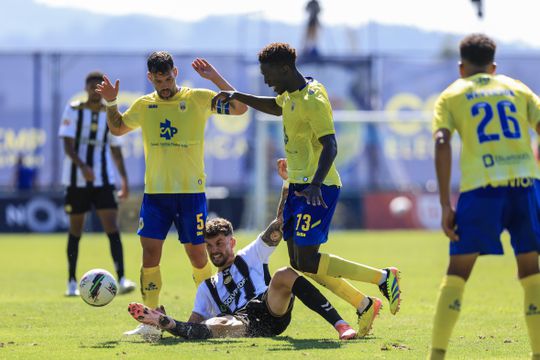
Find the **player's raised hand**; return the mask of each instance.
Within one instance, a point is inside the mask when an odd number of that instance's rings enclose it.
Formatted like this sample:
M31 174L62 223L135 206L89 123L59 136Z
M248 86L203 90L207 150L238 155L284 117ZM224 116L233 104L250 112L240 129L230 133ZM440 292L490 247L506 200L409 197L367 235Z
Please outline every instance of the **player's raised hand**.
M116 80L114 86L111 82L109 78L105 75L103 77L103 81L99 84L97 84L95 92L99 93L107 102L113 101L117 98L119 90L119 81L118 79Z
M459 241L459 237L456 232L455 215L455 210L449 205L442 205L442 218L441 222L442 228L447 237L452 241Z
M208 62L205 59L201 58L196 58L191 64L193 68L201 77L212 81L213 80L219 78L220 76L216 69Z
M285 159L287 158L281 158L277 160L277 170L280 177L284 180L288 180L287 160Z
M295 195L301 197L305 197L308 205L317 206L322 206L325 208L329 208L324 201L321 190L320 186L311 184L301 191L295 191Z
M234 91L220 91L211 101L211 109L215 111L218 101L219 101L223 104L225 104L235 99L236 92Z

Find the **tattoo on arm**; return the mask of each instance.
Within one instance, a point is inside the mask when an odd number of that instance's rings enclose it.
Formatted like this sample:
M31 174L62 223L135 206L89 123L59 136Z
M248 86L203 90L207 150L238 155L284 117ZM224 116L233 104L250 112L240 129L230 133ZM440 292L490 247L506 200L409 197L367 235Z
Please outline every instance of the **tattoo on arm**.
M276 219L272 221L272 222L263 233L262 232L261 238L267 245L272 246L274 247L278 245L281 240L283 236L283 234L281 229L282 225L281 222Z
M289 190L288 183L282 187L282 190L278 206L276 219L273 220L261 236L262 240L269 246L277 246L282 239L283 235L282 229L283 223L283 213L285 202L287 198Z
M282 190L277 210L277 217L276 217L279 222L283 223L283 212L285 203L288 196L289 190L288 184L282 187Z
M107 120L109 127L116 128L121 128L123 124L122 117L116 106L112 106L107 108Z

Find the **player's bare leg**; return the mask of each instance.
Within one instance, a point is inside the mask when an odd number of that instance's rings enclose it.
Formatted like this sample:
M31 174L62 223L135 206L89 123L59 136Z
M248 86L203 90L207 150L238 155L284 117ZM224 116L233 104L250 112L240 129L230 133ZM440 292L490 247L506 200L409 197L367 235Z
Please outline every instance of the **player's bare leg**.
M68 269L68 280L67 289L65 293L66 296L78 296L79 294L78 285L76 279L76 269L78 257L79 242L82 234L83 225L85 220L85 212L80 214L69 214L69 230L67 247Z
M203 281L208 278L212 277L212 268L209 262L205 243L194 245L190 243L186 243L184 246L187 255L190 261L192 266L193 276L194 281L197 286Z

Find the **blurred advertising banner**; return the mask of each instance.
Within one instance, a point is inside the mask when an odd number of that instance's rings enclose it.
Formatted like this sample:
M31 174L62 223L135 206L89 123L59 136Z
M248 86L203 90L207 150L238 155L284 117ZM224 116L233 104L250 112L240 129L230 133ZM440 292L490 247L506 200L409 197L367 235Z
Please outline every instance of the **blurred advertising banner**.
M40 193L38 194L30 193L24 194L14 194L11 196L4 196L0 197L0 233L5 232L62 232L67 231L69 223L68 218L64 210L64 202L63 193Z

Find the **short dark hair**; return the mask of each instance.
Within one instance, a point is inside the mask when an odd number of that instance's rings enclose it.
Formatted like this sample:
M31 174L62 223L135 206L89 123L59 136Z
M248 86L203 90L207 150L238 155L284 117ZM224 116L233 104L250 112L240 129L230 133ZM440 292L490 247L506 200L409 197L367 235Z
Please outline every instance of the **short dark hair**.
M290 47L290 45L286 43L271 43L265 47L259 52L258 57L260 63L283 64L294 66L296 59L296 52L294 48Z
M207 221L205 226L204 237L207 238L212 238L221 234L221 235L228 236L233 234L233 227L230 221L223 218L214 218Z
M174 68L174 64L172 56L168 52L164 51L156 51L149 56L147 60L147 67L149 72L154 74L157 73L163 73L163 74L167 73Z
M104 74L102 72L98 71L93 71L89 73L88 74L86 77L85 83L87 86L90 82L95 81L102 81L103 79Z
M465 60L476 66L485 66L494 62L496 47L494 40L483 34L476 33L466 36L460 43L460 53L461 59Z

